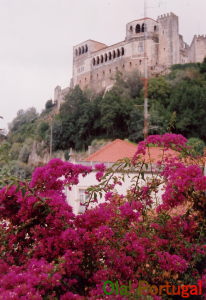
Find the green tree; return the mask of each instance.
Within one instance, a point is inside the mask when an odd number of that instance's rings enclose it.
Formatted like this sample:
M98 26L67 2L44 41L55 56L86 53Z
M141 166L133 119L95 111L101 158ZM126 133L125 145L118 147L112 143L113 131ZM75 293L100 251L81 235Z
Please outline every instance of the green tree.
M206 121L205 109L206 105L206 82L199 80L183 80L177 84L171 95L170 102L168 108L169 112L176 112L177 117L176 128L178 133L182 133L187 137L199 137L206 141L206 135L205 131Z
M130 111L128 129L128 139L134 142L137 142L143 139L143 127L144 123L143 114L143 109L138 108L137 106L133 106L133 109Z
M20 143L13 143L11 146L10 151L9 149L9 153L11 160L17 160L19 156L20 150L21 152L22 144Z
M48 135L48 132L50 127L48 122L43 121L38 125L37 132L38 136L43 140L45 140L47 135Z
M23 110L19 110L16 117L9 125L9 132L8 137L10 142L13 143L13 142L22 143L24 142L26 138L31 137L35 138L36 130L36 125L35 123L38 118L38 115L35 108L32 107L25 111Z
M167 80L163 77L159 77L157 78L152 78L149 80L148 89L148 96L150 100L158 100L158 102L163 103L168 103L168 99L170 98L171 92L171 85L168 80Z
M172 67L172 71L168 76L150 79L149 84L149 89L150 121L151 128L150 133L162 133L170 131L183 134L188 138L193 137L198 137L206 141L206 136L205 132L206 120L205 110L206 104L206 82L205 77L201 75L200 71L202 64L195 64L177 65Z
M47 111L52 109L54 107L54 103L53 103L52 99L51 99L47 101L45 105L45 108Z
M71 147L75 148L77 150L86 149L91 141L97 136L102 134L100 127L100 111L99 104L102 99L101 96L97 96L92 100L89 99L87 93L82 91L78 86L71 90L66 97L65 102L61 107L59 116L55 120L53 126L54 149L63 149L65 150Z
M132 106L133 102L131 99L127 99L120 96L116 89L112 89L111 91L107 92L103 99L102 98L101 107L101 125L104 130L105 130L107 138L123 138L128 137L128 125L129 121L130 113L132 110Z
M200 66L200 73L205 74L206 74L206 57L205 57L202 64Z
M3 141L0 145L0 166L1 166L6 163L7 164L8 164L10 157L9 155L10 145L7 141Z
M17 131L24 125L32 122L35 121L38 116L38 115L35 108L33 107L30 108L25 111L23 110L22 109L17 112L17 116L16 117L9 125L10 132L15 132Z

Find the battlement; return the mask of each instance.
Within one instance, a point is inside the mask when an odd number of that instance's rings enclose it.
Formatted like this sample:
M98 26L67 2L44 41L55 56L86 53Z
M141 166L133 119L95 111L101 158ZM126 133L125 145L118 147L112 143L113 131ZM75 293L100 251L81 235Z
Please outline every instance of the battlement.
M158 16L157 21L171 17L176 17L178 16L173 13L174 12L169 12L171 13L168 13Z
M206 35L204 34L200 35L195 35L194 37L198 39L206 39Z

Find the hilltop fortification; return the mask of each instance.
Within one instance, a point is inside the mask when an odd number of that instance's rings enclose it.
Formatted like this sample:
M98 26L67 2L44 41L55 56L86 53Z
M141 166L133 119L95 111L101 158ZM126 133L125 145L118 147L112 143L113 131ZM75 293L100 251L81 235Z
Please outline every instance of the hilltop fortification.
M144 72L144 60L147 59L149 76L157 76L166 73L171 65L176 64L180 64L196 62L202 62L206 54L206 35L194 36L190 46L184 41L183 37L179 32L179 19L174 13L170 13L159 16L156 20L149 18L145 18L132 21L126 24L126 33L125 40L110 46L93 40L88 40L73 47L73 76L71 80L70 87L78 85L83 89L89 88L97 92L104 90L110 89L114 83L115 75L118 70L123 74L136 70L138 70L143 76ZM58 86L55 90L55 95L54 100L59 104L62 102L65 94L69 88L63 90Z

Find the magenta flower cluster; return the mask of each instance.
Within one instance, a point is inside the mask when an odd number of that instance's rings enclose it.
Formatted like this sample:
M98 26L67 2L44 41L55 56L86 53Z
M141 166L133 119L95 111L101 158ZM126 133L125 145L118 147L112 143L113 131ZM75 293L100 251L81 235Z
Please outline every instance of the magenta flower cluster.
M106 170L106 166L102 163L100 164L96 164L95 166L95 170L97 171L96 175L96 179L100 182L102 178L103 177Z
M137 157L141 154L145 155L146 153L146 149L148 145L153 145L164 148L165 150L172 149L179 151L177 150L182 150L182 148L186 147L186 145L187 139L181 135L179 134L171 134L167 133L163 135L152 135L148 136L145 140L139 143L138 146L137 150L133 158L133 161L136 161Z
M206 270L205 266L206 256L206 198L205 194L206 186L206 180L200 167L196 165L189 164L177 157L172 159L163 158L159 175L163 180L145 181L145 186L134 185L126 195L120 195L111 189L104 188L107 192L105 196L106 201L80 215L75 216L66 201L64 187L78 184L80 175L85 176L93 171L98 173L97 179L101 180L106 171L105 166L101 164L92 168L73 164L56 159L51 160L48 164L35 170L30 182L18 182L4 187L0 192L0 300L20 299L24 300L57 299L63 300L82 299L126 299L122 296L104 295L102 287L104 281L108 280L124 284L130 281L134 290L138 285L139 280L145 280L150 284L160 285L166 281L171 281L173 285L188 284L195 284L200 279L204 281L203 288L205 289ZM179 135L166 134L162 136L151 136L139 145L132 167L133 171L139 154L143 157L148 144L155 144L162 147L166 150L171 147L177 151L182 150L186 145L186 139ZM164 191L161 204L155 210L153 195L160 184L164 184ZM183 212L178 213L180 203L186 208ZM139 171L139 161L137 167L137 175ZM174 214L171 209L177 209ZM205 293L202 298L206 297Z

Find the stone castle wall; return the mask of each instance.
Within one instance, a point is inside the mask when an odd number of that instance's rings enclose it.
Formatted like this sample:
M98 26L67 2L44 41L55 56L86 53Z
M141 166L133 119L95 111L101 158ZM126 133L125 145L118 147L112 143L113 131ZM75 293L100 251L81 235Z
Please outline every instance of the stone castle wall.
M150 18L145 18L129 22L126 26L126 35L125 40L111 46L92 40L88 40L73 47L73 75L70 86L71 87L78 85L83 89L91 89L97 92L108 90L113 86L117 70L124 74L134 71L138 71L144 77L144 71L145 59L147 59L148 71L149 76L156 76L161 75L168 71L169 67L174 64L179 64L193 62L202 62L206 54L206 36L194 36L193 40L190 46L184 42L182 35L179 34L179 19L174 13L170 13L159 16L156 21ZM55 90L55 99L58 104L62 102L66 92L68 92L68 88L63 90L58 86Z
M202 62L204 58L206 55L206 35L195 35L191 44L189 56L189 58L191 62Z

